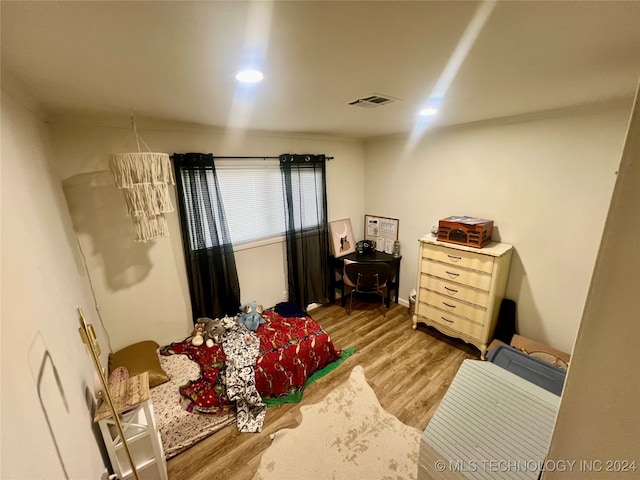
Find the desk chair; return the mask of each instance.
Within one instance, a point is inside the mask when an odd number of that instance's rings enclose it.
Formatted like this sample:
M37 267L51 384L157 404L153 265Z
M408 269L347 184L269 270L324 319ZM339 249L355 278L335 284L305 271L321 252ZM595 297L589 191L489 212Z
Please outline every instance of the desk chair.
M345 260L343 280L345 285L351 288L349 306L346 312L350 315L352 309L353 293L375 294L380 296L383 315L386 318L386 309L385 300L387 285L390 273L390 266L388 263L380 262L369 263Z

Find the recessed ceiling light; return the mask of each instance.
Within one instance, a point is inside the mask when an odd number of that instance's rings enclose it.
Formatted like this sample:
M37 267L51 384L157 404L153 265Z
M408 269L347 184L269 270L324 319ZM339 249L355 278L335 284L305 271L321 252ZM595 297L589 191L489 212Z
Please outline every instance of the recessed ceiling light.
M422 116L432 116L437 114L438 112L438 110L432 107L428 108L426 108L419 111L419 115Z
M238 72L235 78L239 81L245 83L257 83L263 80L264 76L263 73L257 70L243 70Z

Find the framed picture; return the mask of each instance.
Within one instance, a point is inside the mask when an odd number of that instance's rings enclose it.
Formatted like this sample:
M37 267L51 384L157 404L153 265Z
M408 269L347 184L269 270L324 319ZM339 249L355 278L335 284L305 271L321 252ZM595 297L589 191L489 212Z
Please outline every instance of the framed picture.
M384 252L391 254L393 250L394 241L398 240L399 223L399 219L372 215L365 215L365 239L375 242L377 251Z
M385 239L385 253L389 254L393 254L394 240L389 239Z
M350 219L343 219L330 222L329 223L330 242L331 252L334 257L340 257L355 252L355 243Z

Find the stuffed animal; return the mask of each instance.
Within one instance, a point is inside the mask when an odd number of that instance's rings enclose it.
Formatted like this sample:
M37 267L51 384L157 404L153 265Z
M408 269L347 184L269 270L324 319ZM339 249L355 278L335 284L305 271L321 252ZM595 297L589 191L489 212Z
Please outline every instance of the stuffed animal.
M258 305L256 301L254 301L249 303L245 304L240 307L240 313L237 318L238 323L245 326L249 331L255 331L261 324L265 323L265 321L261 314L263 311L262 305Z
M204 323L199 322L205 318L199 318L194 326L194 330L192 332L191 344L196 347L201 346L204 342Z
M218 344L222 342L222 337L226 330L223 320L215 319L216 320L206 317L202 317L197 320L191 341L192 345L197 346L204 344L210 348L215 344Z
M222 338L226 330L222 323L220 319L211 320L205 324L205 343L210 349L215 344L222 343Z

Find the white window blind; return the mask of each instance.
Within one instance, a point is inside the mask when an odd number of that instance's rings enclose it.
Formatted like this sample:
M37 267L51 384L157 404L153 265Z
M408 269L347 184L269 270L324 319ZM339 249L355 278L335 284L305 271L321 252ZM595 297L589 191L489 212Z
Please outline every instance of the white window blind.
M219 162L223 165L216 165L216 171L225 214L232 243L236 245L281 236L286 232L285 215L285 198L281 173L278 161L271 163L263 163L259 165L240 165L236 162ZM321 174L310 169L297 174L292 175L293 194L302 198L302 215L297 207L294 213L298 229L317 226L319 222L319 212L322 208L323 196ZM212 247L212 242L208 235L204 242L192 240L192 248L196 244L208 247ZM202 221L207 222L207 216L201 215ZM187 213L193 222L192 211ZM213 177L209 183L213 186ZM185 195L189 194L185 188ZM203 205L200 210L205 210Z
M285 230L284 201L281 176L279 166L226 166L217 168L218 181L230 234L233 244L240 244L248 242L282 235Z

